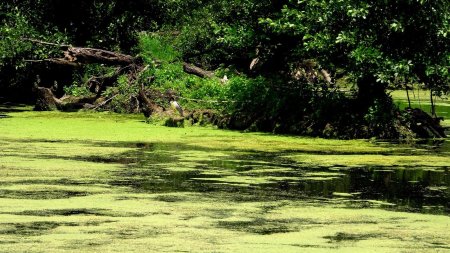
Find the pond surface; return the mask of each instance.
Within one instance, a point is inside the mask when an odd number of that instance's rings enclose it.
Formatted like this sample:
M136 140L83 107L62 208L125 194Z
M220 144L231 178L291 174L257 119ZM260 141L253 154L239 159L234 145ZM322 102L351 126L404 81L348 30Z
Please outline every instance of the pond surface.
M141 144L135 144L138 149L128 153L103 162L119 162L129 165L126 171L117 171L112 185L130 186L137 191L154 193L187 191L192 192L237 192L236 199L259 200L268 198L277 199L323 199L327 201L337 200L347 203L349 207L355 208L377 206L387 209L440 214L450 214L450 177L449 166L416 167L413 163L409 166L356 166L352 167L338 166L313 166L295 162L287 157L295 151L283 152L224 152L219 149L198 148L181 144ZM446 150L448 142L437 144L435 152ZM85 160L100 161L97 157L85 158ZM220 156L208 155L222 152Z
M118 115L78 113L72 114L31 112L17 107L11 111L4 108L0 112L7 117L0 118L0 252L297 252L301 251L314 252L450 252L450 145L448 140L412 145L385 143L373 143L363 140L345 141L236 132L194 127L174 129L145 124L142 119Z

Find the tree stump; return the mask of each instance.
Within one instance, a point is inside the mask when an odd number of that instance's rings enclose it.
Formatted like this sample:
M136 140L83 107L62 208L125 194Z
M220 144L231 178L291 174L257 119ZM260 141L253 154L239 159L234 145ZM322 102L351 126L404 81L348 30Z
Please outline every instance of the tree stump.
M36 103L34 109L36 111L52 111L57 110L60 103L55 97L51 89L43 87L37 87L36 90L36 94L37 98Z

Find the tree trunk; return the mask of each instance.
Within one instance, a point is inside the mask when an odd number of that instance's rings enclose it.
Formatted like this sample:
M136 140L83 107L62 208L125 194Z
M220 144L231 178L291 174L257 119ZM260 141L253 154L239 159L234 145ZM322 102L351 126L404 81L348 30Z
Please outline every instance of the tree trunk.
M59 110L68 111L81 109L85 108L89 109L94 107L94 105L96 98L95 96L82 97L66 96L59 99L55 97L51 89L43 87L37 87L35 90L36 96L37 98L34 110L39 111L48 111Z
M214 72L210 71L204 70L194 65L186 63L183 63L183 70L187 73L196 75L202 78L210 78L214 77Z
M146 91L143 85L141 85L141 87L139 91L139 95L138 98L141 105L141 109L145 117L148 118L155 112L160 112L162 111L160 107L156 104L147 96Z
M431 110L431 115L432 117L436 117L435 106L433 98L433 92L430 88L430 94Z
M37 98L36 103L34 109L36 111L52 111L57 110L59 105L61 102L60 100L56 98L51 90L51 89L43 87L37 87L35 91L36 91L36 96Z
M90 48L73 47L69 47L64 53L65 59L71 62L75 62L84 64L95 63L100 63L110 65L128 65L132 64L135 60L135 58L131 56L115 52L108 51L100 49Z

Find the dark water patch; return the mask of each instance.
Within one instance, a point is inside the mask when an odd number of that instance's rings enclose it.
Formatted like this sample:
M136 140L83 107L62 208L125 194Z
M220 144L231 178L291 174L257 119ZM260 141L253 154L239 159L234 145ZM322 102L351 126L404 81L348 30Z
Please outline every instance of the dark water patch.
M147 238L151 237L154 238L160 236L164 234L168 234L167 230L160 227L152 226L147 226L145 227L131 227L119 229L115 229L109 230L105 233L108 235L113 236L113 237L121 240L126 239L134 239Z
M206 209L206 216L213 219L225 219L233 217L234 213L235 210L230 208L224 208L222 209ZM195 217L191 217L193 218L197 217L196 215Z
M331 236L326 236L322 238L329 239L330 244L331 243L336 242L353 241L357 242L355 241L367 240L367 239L379 237L381 235L373 234L358 234L342 232L337 232L335 235Z
M365 168L361 169L351 170L348 176L351 182L349 192L361 192L360 199L371 199L382 200L400 206L408 207L414 210L427 211L422 208L425 206L439 206L448 213L450 206L450 193L449 189L450 183L450 174L447 168L442 171L429 170L417 168L415 169L405 169L400 168L396 169L380 168Z
M20 243L20 241L10 240L6 240L2 239L1 241L0 239L0 245L3 244L15 244Z
M166 143L98 142L82 143L87 145L115 147L129 147L133 149L114 156L88 156L66 157L77 161L87 161L99 163L110 163L125 164L124 168L111 172L111 177L108 181L95 180L47 182L51 184L85 184L108 184L112 186L125 186L132 192L166 193L181 192L193 192L207 194L227 193L236 201L255 201L293 199L347 199L350 207L358 207L355 203L359 201L361 207L374 207L368 200L383 201L394 205L382 207L399 210L418 211L428 213L450 213L450 175L448 166L440 166L418 167L413 164L406 166L372 166L348 167L340 165L334 166L313 166L296 162L286 156L293 154L309 154L303 151L269 152L255 152L236 150L223 150L219 148L208 148L180 143ZM161 201L174 202L181 200L162 197ZM214 152L219 152L220 156L213 156ZM195 156L188 157L191 150ZM348 152L344 154L361 154Z
M244 232L262 235L269 235L279 233L283 233L294 232L302 229L302 227L307 227L313 225L321 225L325 223L318 222L311 219L276 219L276 220L261 218L255 218L255 219L240 221L226 221L222 220L217 222L217 227L222 228Z
M431 248L438 249L450 249L450 244L446 243L436 242L428 242L432 245L434 246Z
M449 191L450 177L448 168L440 166L425 168L418 168L414 165L406 166L390 166L358 167L350 168L343 166L322 167L318 166L312 167L294 161L285 157L285 153L263 152L229 152L229 156L212 157L202 160L197 159L191 164L179 156L179 151L205 151L204 147L198 149L194 146L177 144L172 149L170 143L160 146L152 146L152 152L146 152L145 148L126 153L126 157L136 157L135 163L124 170L114 172L114 179L109 183L115 185L128 186L139 192L163 193L168 192L191 192L210 193L225 192L235 196L235 201L252 201L268 199L277 200L287 199L316 198L323 197L331 199L338 199L343 197L342 193L347 194L346 198L356 201L361 201L361 207L373 207L374 205L365 200L377 200L394 204L386 207L407 210L430 213L430 208L422 208L429 206L439 206L438 210L448 213L450 196ZM244 177L250 177L250 181L227 181L227 175L235 178ZM258 178L269 178L266 183L258 182ZM186 171L176 171L177 167L186 168ZM251 178L256 179L253 184Z
M14 104L10 103L6 104L2 103L1 105L0 103L0 113L10 113L21 112L30 111L30 108L28 107L24 107L24 105Z
M187 199L186 197L173 195L160 195L155 198L155 200L165 202L179 202L186 201Z
M397 147L401 151L406 154L411 154L415 155L420 154L425 154L425 155L431 151L436 155L444 155L450 153L450 139L423 139L411 140L406 143L401 143L400 141L396 140L383 141L375 142L379 146L388 148L393 146Z
M100 185L105 183L106 182L96 179L87 179L79 180L63 178L56 179L52 180L46 179L40 179L32 178L34 179L29 179L10 181L4 182L9 185L15 184L28 185L33 185L35 184L42 185L61 186L59 185L68 186L81 186L96 185Z
M58 156L52 155L35 155L34 158L45 159L58 159L71 160L87 162L99 163L114 164L130 164L138 162L136 157L127 157L122 155L118 156L101 156L97 155L87 156L72 156L56 155Z
M233 230L244 232L257 234L264 235L268 235L278 233L287 233L292 231L287 225L288 223L281 220L274 221L261 218L257 218L249 221L219 221L217 225L219 228L223 228Z
M5 214L19 215L28 216L49 217L56 216L87 216L110 217L143 217L147 215L145 213L125 212L117 212L112 210L106 209L87 209L82 208L78 209L54 209L32 210L27 210L19 212L12 212L2 213Z
M46 191L39 190L35 191L15 190L0 190L0 198L17 199L64 199L74 197L86 196L90 194L88 192L74 191L52 190L44 190Z
M96 216L108 216L102 213L106 211L106 209L45 209L43 210L28 210L20 212L8 213L11 214L17 215L34 216L41 216L45 217L58 216L73 216L78 215L87 216L91 215Z
M38 221L40 222L17 223L2 223L2 228L0 228L0 235L10 235L33 236L38 236L50 233L50 231L60 226L78 226L78 223L71 223L67 222L61 223L56 222Z

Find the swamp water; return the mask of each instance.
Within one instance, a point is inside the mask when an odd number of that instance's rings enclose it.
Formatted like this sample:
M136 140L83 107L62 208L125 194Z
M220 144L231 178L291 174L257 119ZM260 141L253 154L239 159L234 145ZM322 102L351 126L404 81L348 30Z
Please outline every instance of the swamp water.
M236 132L194 127L180 128L168 128L144 124L141 118L109 114L69 113L40 113L4 106L0 110L0 169L0 252L301 252L450 252L450 142L445 142L408 146L386 143L372 143L363 140L345 141Z

